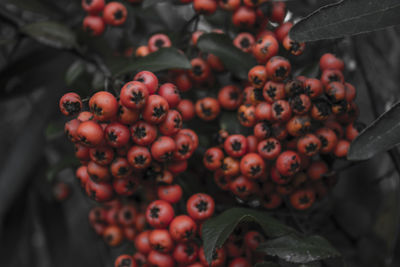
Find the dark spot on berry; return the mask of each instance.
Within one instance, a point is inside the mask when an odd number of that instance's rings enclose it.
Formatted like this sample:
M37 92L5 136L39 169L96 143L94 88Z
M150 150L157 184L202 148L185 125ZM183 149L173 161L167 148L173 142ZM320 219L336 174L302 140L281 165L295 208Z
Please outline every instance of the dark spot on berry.
M328 146L328 141L324 136L320 135L321 136L318 136L321 142L321 147L323 148Z
M147 133L145 127L136 127L134 132L134 136L139 139L141 139L147 136Z
M311 153L317 150L318 147L317 144L313 143L309 143L305 148L307 153Z
M80 102L75 102L67 101L63 103L64 110L65 109L68 113L70 115L74 115L80 112L81 108Z
M193 73L197 76L201 76L203 74L203 70L201 66L200 65L196 65L194 66L193 67Z
M234 152L235 150L236 152L241 150L242 146L242 143L240 141L236 140L234 140L231 144L231 146Z
M186 155L189 151L189 145L185 144L184 145L183 144L179 150L178 148L178 152L182 155Z
M202 113L207 117L212 116L212 109L210 108L206 108L204 104L202 102L200 105Z
M208 210L208 202L204 201L205 200L200 200L195 206L199 212L204 212Z
M118 9L120 10L117 10L114 14L114 19L118 21L119 20L123 19L124 15L122 10Z
M151 208L150 211L150 217L153 218L158 218L159 216L160 208L156 206L155 206Z
M128 173L128 168L124 167L120 167L118 170L118 175L120 175L120 176L124 175Z
M276 104L273 105L273 108L277 116L280 116L284 110L281 104L274 103Z
M159 118L163 116L166 112L165 108L162 106L158 106L160 107L154 107L152 115L153 116L157 118Z
M142 102L144 101L144 96L142 92L140 91L137 92L133 91L132 94L131 101L135 103L137 105Z
M275 72L275 76L277 77L284 78L287 74L287 69L284 67L282 66L278 68Z
M112 132L109 132L107 136L108 136L108 140L111 142L116 142L118 137L114 132L115 131L110 131Z
M261 169L262 168L258 165L254 166L251 166L250 168L250 172L251 176L255 176L260 173Z
M242 38L240 41L240 45L242 48L246 48L245 49L250 47L250 43L249 39L245 37L246 38Z
M274 141L267 141L267 142L263 147L264 152L266 150L268 152L270 152L276 148L276 145Z
M142 155L139 155L134 158L135 164L140 165L142 165L146 163L147 159L148 158Z
M178 116L176 116L173 120L174 124L174 128L178 129L182 127L182 121L180 117Z
M160 39L157 39L155 42L155 46L159 48L163 47L165 43L164 40Z
M302 204L308 204L310 201L309 197L306 195L304 195L299 198L299 203Z
M238 100L239 96L239 93L235 91L231 91L230 93L229 91L229 96L230 100Z

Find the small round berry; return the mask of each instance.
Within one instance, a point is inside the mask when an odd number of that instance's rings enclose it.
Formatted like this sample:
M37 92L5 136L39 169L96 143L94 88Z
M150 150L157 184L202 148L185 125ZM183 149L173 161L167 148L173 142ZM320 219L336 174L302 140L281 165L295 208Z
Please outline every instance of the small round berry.
M148 46L150 53L152 53L158 50L163 47L171 47L172 45L170 38L167 35L163 34L159 33L161 34L155 34L150 37L148 41Z
M143 170L149 167L151 163L152 159L150 152L147 147L139 146L132 146L129 150L127 154L127 158L130 165L136 170Z
M311 189L300 189L290 195L290 202L293 207L298 210L305 210L311 207L313 204L315 200L315 192Z
M133 81L137 81L143 83L146 87L150 95L156 93L158 89L158 79L154 73L147 71L141 71L134 76Z
M312 180L319 180L323 178L323 176L329 172L329 168L327 164L323 161L319 160L321 161L316 161L312 162L307 170L307 176Z
M271 58L267 61L266 67L267 73L270 78L274 81L279 82L283 81L289 76L291 69L291 65L289 61L285 58L279 56L275 56Z
M154 124L158 124L165 120L166 117L168 112L169 108L168 102L162 96L156 95L150 95L147 102L146 103L142 112L143 119L148 122Z
M134 143L138 145L145 146L152 144L155 140L157 136L157 127L149 123L143 121L139 121L130 127L131 137Z
M146 210L146 219L149 224L153 227L157 229L167 228L172 220L173 220L175 214L173 209L171 205L167 201L161 200L156 200L149 204Z
M104 0L82 0L81 5L82 3L82 8L87 12L94 15L99 13L104 10L105 2Z
M242 32L237 35L233 41L233 44L238 48L243 51L243 52L248 53L252 51L252 48L255 42L255 40L252 34L247 32ZM219 2L222 3L223 3L223 1ZM234 0L232 1L236 1L238 0Z
M242 97L241 90L237 87L232 85L228 85L220 89L218 95L218 101L222 108L229 110L234 110L238 108L241 105L242 101Z
M181 215L176 217L172 220L172 221L169 227L169 231L173 239L178 242L187 242L194 238L196 235L197 229L197 225L195 221L190 217L186 215Z
M213 120L219 115L220 111L220 105L218 101L214 98L210 97L206 97L197 101L195 105L195 111L197 116L201 119L206 121L210 121Z
M300 157L296 152L288 150L281 153L278 157L276 163L276 167L280 174L284 176L291 176L295 174L299 171L300 171L301 165L301 161Z
M222 150L220 148L216 147L211 147L213 148L209 148L205 153L203 159L203 163L205 167L209 170L214 171L220 168L222 164L222 160L224 159L224 154Z
M97 123L93 121L84 121L86 122L81 122L77 130L77 134L79 142L86 146L91 147L93 147L99 145L104 139L104 133L102 127Z
M277 55L278 54L279 46L278 42L274 36L270 35L265 35L257 40L257 42L253 45L252 52L254 56L257 60L259 63L264 64L271 58Z
M197 221L201 221L205 220L209 218L213 215L214 211L215 205L214 201L212 197L206 194L202 193L198 193L193 195L187 200L186 207L188 213L191 218Z
M176 107L182 116L183 121L188 121L192 120L195 116L196 115L195 111L195 107L192 101L190 100L184 99L180 101L177 107Z
M129 143L130 139L130 132L128 127L124 125L117 122L113 122L113 123L108 124L104 131L105 137L107 144L115 148L119 148L123 147Z
M248 153L241 159L240 164L240 170L243 175L248 178L253 179L257 179L261 177L261 176L265 174L266 168L265 163L261 156L256 153Z
M90 16L86 16L83 21L83 30L88 33L92 36L98 36L102 35L105 29L105 24L103 18L96 16L88 15Z
M175 141L170 137L165 136L161 136L152 144L151 149L151 154L154 159L160 162L164 162L168 161L172 159L175 151L177 149Z
M72 93L67 93L62 96L59 102L59 107L62 113L66 116L70 116L78 114L81 111L82 107L82 102L80 97L78 94L71 92Z
M318 153L320 148L321 148L321 142L317 136L313 134L307 134L301 137L300 137L297 143L297 150L298 152L307 156L312 156Z
M263 158L268 160L272 160L276 159L279 155L281 151L281 145L279 141L275 138L269 138L267 139L262 141L258 144L257 149L259 155Z
M127 16L127 11L126 7L122 4L118 2L110 2L104 7L103 14L103 18L106 24L108 24L114 26L119 26L125 23Z

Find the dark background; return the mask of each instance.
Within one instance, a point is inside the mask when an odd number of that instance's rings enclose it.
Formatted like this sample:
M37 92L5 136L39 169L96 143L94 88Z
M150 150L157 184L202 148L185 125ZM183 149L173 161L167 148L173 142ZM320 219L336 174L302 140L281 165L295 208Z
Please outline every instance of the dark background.
M12 17L23 21L52 20L64 23L78 30L84 14L80 7L80 1L15 0L11 1L0 1L0 187L0 266L113 266L113 258L122 252L132 252L132 246L128 243L111 251L89 226L87 216L89 208L94 204L82 192L74 177L73 164L73 148L63 135L63 124L66 120L58 111L58 100L63 93L76 89L83 95L88 95L91 90L101 89L103 85L101 74L85 59L68 49L56 49L39 43L19 32ZM347 266L400 266L398 258L400 245L398 239L400 205L399 176L393 160L397 156L396 151L390 155L386 153L347 169L340 174L340 181L330 196L307 214L297 214L300 226L305 232L320 233L326 237L342 252ZM370 33L336 40L311 43L298 63L313 67L323 52L333 52L345 60L347 68L345 75L347 81L355 85L358 90L357 102L361 111L361 120L367 124L400 99L400 29L396 27ZM165 29L165 25L171 29L190 18L186 7L173 8L168 4L163 3L142 14L136 13L128 19L128 30L113 29L106 32L105 37L115 52L131 43L134 47L143 43L150 33ZM289 9L300 17L308 14L320 6L333 1L288 1ZM52 194L52 184L57 181L63 181L72 186L72 194L67 201L57 203ZM66 84L66 73L72 64L80 64L85 62L85 70L78 82ZM317 263L306 266L321 266Z

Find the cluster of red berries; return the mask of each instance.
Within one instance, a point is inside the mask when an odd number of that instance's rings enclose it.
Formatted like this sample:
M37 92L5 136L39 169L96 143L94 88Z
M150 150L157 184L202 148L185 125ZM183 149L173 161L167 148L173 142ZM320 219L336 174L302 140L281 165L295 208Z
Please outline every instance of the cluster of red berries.
M253 67L248 74L250 85L242 92L237 86L227 86L221 89L217 100L213 100L213 107L220 105L226 109L232 110L237 108L239 121L243 126L253 128L253 134L246 137L241 134L230 135L225 131L221 131L218 136L219 146L210 148L205 152L203 161L206 168L213 171L216 183L221 189L230 191L244 201L254 197L258 198L264 207L270 209L279 207L284 196L288 196L291 204L296 209L303 210L311 207L317 196L321 197L325 195L335 178L329 175L334 158L342 158L346 156L350 143L364 127L361 123L355 122L358 116L358 106L353 102L356 96L356 89L350 84L345 82L342 72L344 67L343 61L330 54L326 54L321 57L320 63L321 75L320 79L298 76L290 79L291 66L289 61L283 57L275 56L269 59L266 64Z
M121 88L119 100L111 93L104 91L97 92L90 99L88 104L91 111L81 111L83 103L80 97L75 93L67 93L61 98L59 103L62 113L69 116L78 114L77 118L69 121L65 124L65 131L68 137L75 145L75 155L83 165L76 170L76 175L90 197L99 202L109 201L115 196L114 192L122 196L130 196L134 194L142 180L155 180L158 175L165 179L184 171L187 167L187 161L194 152L198 145L198 138L196 133L189 129L182 129L183 117L177 109L181 101L180 95L175 85L171 83L164 83L159 87L157 78L152 72L142 71L137 74L132 81L128 82Z
M115 1L110 2L106 4L104 0L82 0L82 8L88 13L83 22L83 29L93 36L97 36L102 35L105 29L106 25L117 26L123 25L127 18L127 9L122 3ZM142 0L128 0L133 3L140 2Z
M207 15L210 15L216 12L218 8L232 13L232 22L236 27L245 28L262 27L268 24L269 21L276 23L281 23L284 19L286 15L286 6L284 2L280 2L264 0L243 0L245 1L237 0L181 0L182 3L189 3L193 2L193 7L196 13Z
M118 200L113 200L101 206L96 206L91 209L89 213L89 223L98 235L102 236L107 245L112 247L120 245L124 240L133 241L138 233L144 230L146 222L144 212L140 212L140 207L134 202L130 202L123 204Z

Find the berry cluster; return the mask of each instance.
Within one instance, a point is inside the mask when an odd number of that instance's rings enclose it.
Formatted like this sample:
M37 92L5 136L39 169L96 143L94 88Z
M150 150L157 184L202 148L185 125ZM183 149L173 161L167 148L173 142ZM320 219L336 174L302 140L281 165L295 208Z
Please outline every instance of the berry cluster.
M248 74L250 84L242 92L237 86L225 86L219 91L218 100L212 98L214 110L220 110L218 106L230 110L237 109L240 125L253 128L253 134L246 137L241 134L230 135L225 131L220 132L218 138L220 146L210 148L205 152L203 161L206 168L214 172L214 179L221 189L230 191L242 200L247 200L254 197L258 198L264 207L270 209L279 207L284 196L288 196L291 204L296 209L303 210L311 207L317 196L323 197L335 179L330 173L331 167L335 158L342 158L346 156L351 141L356 137L363 127L361 123L355 122L358 116L358 106L353 102L356 96L356 89L350 84L345 82L342 72L344 67L343 61L330 54L325 54L320 58L321 79L299 76L291 78L291 66L289 61L283 57L275 56L269 59L266 64L253 67Z
M132 196L138 188L141 180L171 180L174 175L184 171L187 167L187 161L198 146L198 138L196 133L189 129L182 129L183 117L177 109L181 101L180 95L175 85L171 83L165 83L158 87L158 79L152 72L142 71L137 74L132 81L128 82L121 88L119 100L111 93L104 91L97 92L90 99L88 104L90 111L81 111L83 104L80 97L75 93L67 93L60 100L60 108L63 114L70 116L78 114L77 118L69 121L65 124L65 131L68 137L75 145L75 155L83 165L76 170L76 175L89 197L99 202L104 202L113 199L116 194L122 196Z
M112 247L117 246L122 243L124 239L132 241L134 240L138 232L142 232L146 224L144 212L140 212L140 207L134 202L130 202L123 204L118 200L113 200L101 206L96 206L91 209L89 213L89 223L98 235L102 236L107 245Z
M106 4L104 0L82 0L82 8L88 13L83 22L83 26L84 30L88 32L93 36L97 36L102 35L105 29L106 25L117 26L123 25L127 18L127 9L122 3L115 1L110 2ZM133 0L128 1L134 3L142 1Z

